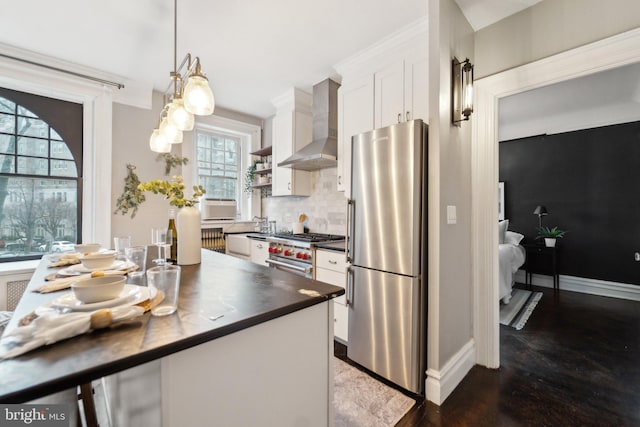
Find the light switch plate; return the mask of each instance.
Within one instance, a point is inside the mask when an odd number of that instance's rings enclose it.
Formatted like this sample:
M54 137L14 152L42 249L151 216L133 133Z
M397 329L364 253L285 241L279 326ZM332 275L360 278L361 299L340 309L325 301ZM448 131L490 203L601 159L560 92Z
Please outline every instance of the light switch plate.
M457 222L456 206L454 205L448 205L447 208L447 224L456 224Z

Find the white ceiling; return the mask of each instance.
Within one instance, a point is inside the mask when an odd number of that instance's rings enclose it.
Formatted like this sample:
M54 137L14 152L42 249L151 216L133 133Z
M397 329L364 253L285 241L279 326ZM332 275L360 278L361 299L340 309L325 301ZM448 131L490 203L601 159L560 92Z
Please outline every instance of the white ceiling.
M534 5L543 0L455 0L465 16L475 31L477 31L502 19Z
M191 0L178 3L178 62L189 52L201 58L203 70L210 79L217 105L260 117L268 117L275 112L270 100L292 87L310 91L313 84L335 75L334 65L399 29L427 15L428 0L271 0L267 1L247 0L219 1ZM55 0L19 0L4 8L0 15L1 43L17 47L114 74L164 91L169 83L169 73L173 66L173 2L169 0ZM456 0L476 30L540 0Z
M178 63L188 52L201 58L203 70L209 79L218 105L265 118L276 112L269 101L293 86L310 91L313 84L335 74L332 66L382 38L426 15L428 2L424 0L271 0L267 1L247 0L218 1L193 0L178 2ZM136 81L153 83L153 88L164 91L170 82L169 73L173 67L173 0L111 0L107 1L67 0L22 0L14 2L0 14L0 42L119 75Z
M272 0L268 1L246 0L222 1L191 0L178 3L178 62L189 52L201 58L203 70L209 78L219 106L260 117L270 117L275 111L270 101L293 86L310 92L312 85L328 77L337 77L333 66L405 26L426 17L428 0ZM13 3L0 14L1 43L32 51L113 74L164 91L170 82L169 73L173 67L173 2L169 0L56 0L22 0ZM575 107L588 108L595 117L603 104L612 105L626 114L638 105L639 93L636 70L623 74L612 74L612 80L598 79L602 91L593 90L596 81L552 88L542 92L523 94L501 104L518 106L501 109L501 133L514 131L502 129L505 123L533 127L536 122L549 122L538 116L543 112L557 111L551 115L569 120ZM456 0L471 25L478 30L535 4L541 0ZM624 83L623 88L616 92L604 89ZM568 90L578 90L577 95L565 95ZM598 100L600 107L593 106L593 100Z

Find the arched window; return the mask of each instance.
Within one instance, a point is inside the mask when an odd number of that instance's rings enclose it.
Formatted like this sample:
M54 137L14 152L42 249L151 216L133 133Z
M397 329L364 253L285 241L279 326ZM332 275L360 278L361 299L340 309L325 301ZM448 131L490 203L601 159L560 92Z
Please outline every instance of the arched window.
M39 258L44 252L68 249L70 244L81 240L82 140L82 105L0 88L0 262Z

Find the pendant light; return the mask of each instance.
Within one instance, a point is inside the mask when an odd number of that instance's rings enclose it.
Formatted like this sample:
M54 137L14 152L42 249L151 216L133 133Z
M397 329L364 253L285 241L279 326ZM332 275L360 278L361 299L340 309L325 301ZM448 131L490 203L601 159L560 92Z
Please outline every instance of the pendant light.
M165 91L164 99L165 107L162 112L160 126L153 131L150 140L150 146L153 151L160 152L170 152L172 144L183 143L183 131L191 131L194 127L194 114L201 115L212 115L215 106L213 94L206 77L202 72L199 56L193 59L189 52L178 68L177 63L177 0L174 0L174 67L170 75L172 81ZM186 64L186 70L183 77L180 73ZM174 90L169 93L170 87Z
M186 110L194 114L201 115L208 115L212 114L215 106L213 94L209 86L207 78L202 73L200 63L198 60L196 66L195 73L190 76L184 91L184 103Z
M169 120L166 115L162 120L160 125L159 130L164 136L169 144L179 144L183 142L183 132L179 129Z
M171 146L166 139L162 133L161 134L157 127L152 133L149 141L150 149L155 152L160 153L167 153L171 151Z
M176 97L171 103L167 112L167 119L177 128L182 131L189 131L193 130L194 126L194 115L190 112L186 110L184 104L184 100L180 97Z

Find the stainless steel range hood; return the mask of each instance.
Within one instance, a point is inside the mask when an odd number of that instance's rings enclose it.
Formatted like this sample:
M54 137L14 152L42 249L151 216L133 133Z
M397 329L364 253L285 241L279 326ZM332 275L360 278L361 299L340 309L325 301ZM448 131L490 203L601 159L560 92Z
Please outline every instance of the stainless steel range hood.
M337 91L340 84L330 79L327 79L313 86L312 112L313 124L312 142L301 149L288 158L278 164L279 167L287 167L308 171L337 166Z

